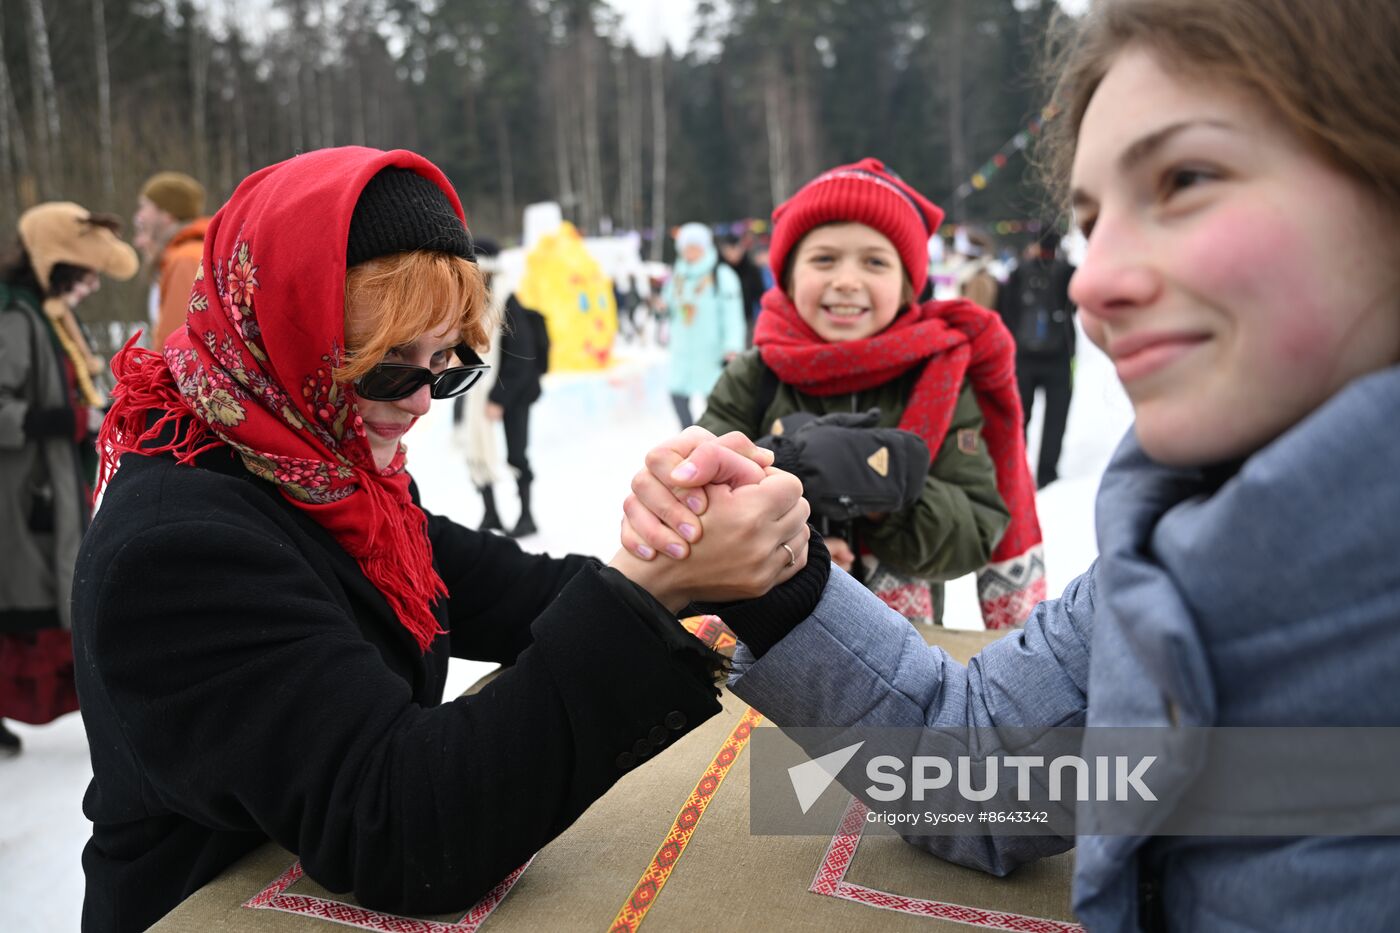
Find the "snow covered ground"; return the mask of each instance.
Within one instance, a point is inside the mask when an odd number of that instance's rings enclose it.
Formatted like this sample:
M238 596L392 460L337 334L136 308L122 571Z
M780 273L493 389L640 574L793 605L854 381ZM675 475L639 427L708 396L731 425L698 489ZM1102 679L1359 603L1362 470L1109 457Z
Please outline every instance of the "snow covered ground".
M661 349L623 349L619 363L605 374L550 374L543 397L533 410L531 457L536 474L534 514L541 533L523 542L528 549L553 553L580 552L607 558L616 550L621 501L648 448L677 429L666 388L666 355ZM91 828L81 813L81 800L90 776L87 746L78 714L44 727L12 726L24 738L24 753L13 759L0 759L0 932L45 933L77 929L83 892L80 853ZM1061 480L1041 492L1038 501L1046 548L1050 593L1055 595L1094 558L1093 494L1104 465L1132 416L1109 362L1081 337L1075 390L1061 465ZM448 404L440 404L410 434L412 468L427 508L473 526L480 520L481 502L470 484ZM971 577L950 585L948 625L981 627ZM503 463L496 492L504 520L513 525L518 508L513 485ZM455 661L447 695L458 692L492 666ZM1033 426L1030 451L1033 461L1039 438Z

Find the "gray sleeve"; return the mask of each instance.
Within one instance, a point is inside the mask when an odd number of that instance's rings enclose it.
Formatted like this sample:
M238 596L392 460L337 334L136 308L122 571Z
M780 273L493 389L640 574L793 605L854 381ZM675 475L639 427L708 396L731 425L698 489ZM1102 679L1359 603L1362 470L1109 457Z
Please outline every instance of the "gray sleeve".
M32 327L23 313L0 313L0 449L17 450L23 447L26 439L22 424L31 402L27 397L32 363Z
M1094 566L1055 599L1039 603L1024 626L984 649L965 668L941 649L926 645L916 629L848 575L833 567L827 588L814 613L757 661L742 647L736 654L730 689L781 727L908 727L1083 726L1087 704L1090 641L1095 599ZM910 841L941 857L1000 875L1027 861L1066 849L1073 841L1056 837L940 837L912 837Z

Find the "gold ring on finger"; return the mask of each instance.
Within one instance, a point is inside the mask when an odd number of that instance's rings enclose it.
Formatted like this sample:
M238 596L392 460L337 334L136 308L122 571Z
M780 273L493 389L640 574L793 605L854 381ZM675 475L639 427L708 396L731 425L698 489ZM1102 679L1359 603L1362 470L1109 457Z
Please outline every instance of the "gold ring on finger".
M789 556L789 560L786 566L791 567L796 564L796 555L792 548L787 543L780 543L780 547L787 551Z

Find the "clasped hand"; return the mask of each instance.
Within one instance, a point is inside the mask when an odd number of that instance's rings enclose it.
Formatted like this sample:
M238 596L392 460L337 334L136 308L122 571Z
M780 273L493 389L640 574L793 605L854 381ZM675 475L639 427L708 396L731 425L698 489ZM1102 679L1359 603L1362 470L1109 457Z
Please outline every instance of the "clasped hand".
M695 425L648 452L644 468L633 477L630 494L624 502L620 550L611 563L674 612L694 601L722 602L756 598L797 573L806 564L809 509L799 479L772 466L772 452L759 447L738 431L719 437Z

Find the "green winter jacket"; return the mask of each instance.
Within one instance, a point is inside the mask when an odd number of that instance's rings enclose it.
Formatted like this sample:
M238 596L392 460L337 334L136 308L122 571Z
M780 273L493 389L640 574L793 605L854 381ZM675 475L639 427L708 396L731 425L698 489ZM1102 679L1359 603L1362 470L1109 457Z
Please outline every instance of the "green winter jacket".
M982 569L1010 522L1009 511L997 491L994 466L981 435L983 419L970 385L964 383L949 430L931 466L922 495L915 504L878 522L857 519L857 537L877 558L902 572L937 583ZM877 406L881 411L879 426L897 427L907 400L921 371L918 367L892 382L851 394L821 397L804 394L781 382L761 418L755 416L765 369L755 348L733 359L715 386L699 424L718 435L737 429L754 440L768 434L774 420L797 411L825 414L835 412L863 412ZM934 603L940 617L943 604L942 586L934 585Z

